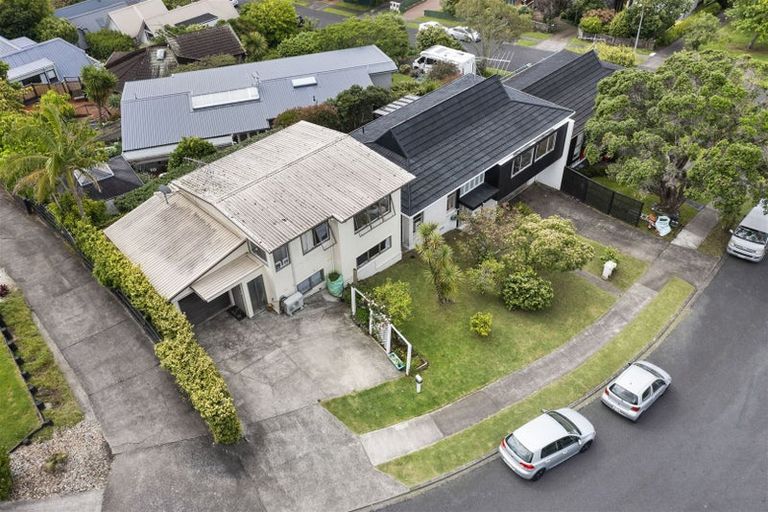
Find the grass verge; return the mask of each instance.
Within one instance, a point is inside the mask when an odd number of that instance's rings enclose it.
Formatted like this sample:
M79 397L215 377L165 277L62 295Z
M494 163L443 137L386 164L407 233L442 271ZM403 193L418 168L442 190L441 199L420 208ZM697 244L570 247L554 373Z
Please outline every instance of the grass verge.
M44 411L45 417L52 420L55 428L71 426L82 420L83 414L62 373L57 366L52 354L33 321L31 312L21 292L16 290L0 303L0 313L15 337L19 353L24 358L24 369L32 375L29 383L38 389L36 397L51 406ZM53 430L47 426L37 434L38 438L48 438Z
M508 311L497 296L482 295L472 292L466 283L461 283L459 295L453 304L440 304L437 300L425 266L411 252L401 262L365 281L362 287L374 287L389 278L409 283L413 302L413 317L398 327L413 344L415 349L430 362L429 368L422 373L427 383L420 394L415 393L412 379L405 377L368 389L326 401L323 405L356 433L372 431L424 414L456 400L500 378L529 364L559 347L591 324L612 306L615 298L575 273L557 273L547 276L553 283L555 297L551 308L537 312ZM469 317L480 311L493 314L493 333L486 339L480 339L469 331Z
M0 451L7 451L19 442L39 425L39 419L36 412L35 406L27 392L26 385L19 372L7 347L0 347L0 412Z
M354 11L336 7L328 7L321 10L324 12L334 14L345 17L352 17L356 16L361 13Z
M722 256L731 237L731 233L727 230L725 228L721 220L702 242L698 248L698 251L706 255L718 258Z
M611 341L577 369L522 401L507 408L486 420L424 449L377 466L409 487L437 477L483 456L495 448L504 434L538 415L542 408L555 409L573 402L599 385L633 358L659 335L695 289L685 281L673 278L666 284L655 298Z
M638 278L644 274L648 267L648 263L621 252L617 250L619 259L617 268L615 269L610 282L622 290L627 290ZM584 270L598 277L602 276L603 263L600 258L605 253L607 246L593 240L584 238L583 240L592 245L595 250L595 255L591 261L584 267Z
M747 49L752 37L748 34L741 32L737 30L728 23L719 29L716 40L706 45L704 49L711 49L722 50L733 56L748 55L754 59L763 62L768 63L768 44L764 44L756 43L751 50Z

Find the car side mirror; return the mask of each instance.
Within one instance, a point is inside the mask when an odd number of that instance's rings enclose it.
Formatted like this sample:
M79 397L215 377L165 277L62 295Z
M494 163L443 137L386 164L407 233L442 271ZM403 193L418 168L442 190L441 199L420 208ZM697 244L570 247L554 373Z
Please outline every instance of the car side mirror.
M729 233L733 234L734 233L733 229L729 229L729 231L728 229Z

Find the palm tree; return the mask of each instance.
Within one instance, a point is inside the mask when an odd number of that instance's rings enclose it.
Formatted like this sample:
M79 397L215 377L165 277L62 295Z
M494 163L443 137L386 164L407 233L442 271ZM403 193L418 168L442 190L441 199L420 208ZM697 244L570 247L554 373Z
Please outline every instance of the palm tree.
M26 142L21 152L13 154L0 161L0 172L8 176L22 176L16 181L13 192L17 194L20 190L31 188L37 201L44 202L51 198L60 206L59 198L62 191L70 192L76 200L81 217L85 217L81 194L75 174L76 171L88 178L99 191L98 183L90 171L92 167L107 160L101 142L96 139L97 133L83 122L65 117L55 103L41 103L39 109L19 133L19 137Z
M427 265L435 288L438 299L441 303L451 303L458 290L458 284L460 276L460 271L453 259L453 250L446 244L435 223L426 223L420 225L418 229L422 242L416 246L417 253Z

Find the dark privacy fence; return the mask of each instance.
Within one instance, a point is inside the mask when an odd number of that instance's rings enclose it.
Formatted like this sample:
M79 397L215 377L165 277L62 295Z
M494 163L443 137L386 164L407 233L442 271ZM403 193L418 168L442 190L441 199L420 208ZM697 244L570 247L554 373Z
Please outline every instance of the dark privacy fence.
M643 202L616 192L594 181L582 174L570 168L566 168L564 173L561 190L566 193L602 212L617 218L634 226L638 224L643 208Z

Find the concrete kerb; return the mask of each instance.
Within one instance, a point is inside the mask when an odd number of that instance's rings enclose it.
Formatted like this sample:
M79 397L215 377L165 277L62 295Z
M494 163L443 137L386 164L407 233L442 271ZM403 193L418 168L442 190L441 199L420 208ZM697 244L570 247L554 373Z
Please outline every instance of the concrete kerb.
M391 505L405 501L461 476L465 473L498 458L498 451L494 450L479 458L433 479L418 485L399 495L349 511L352 512L375 511ZM631 359L642 358L653 352L667 337L674 326L678 324L683 315L687 313L692 305L698 298L711 281L724 262L724 255L712 270L705 279L701 287L696 287L694 292L668 321L659 334ZM616 377L625 368L623 366L607 378L589 392L568 405L572 408L581 409L595 399L607 383Z

